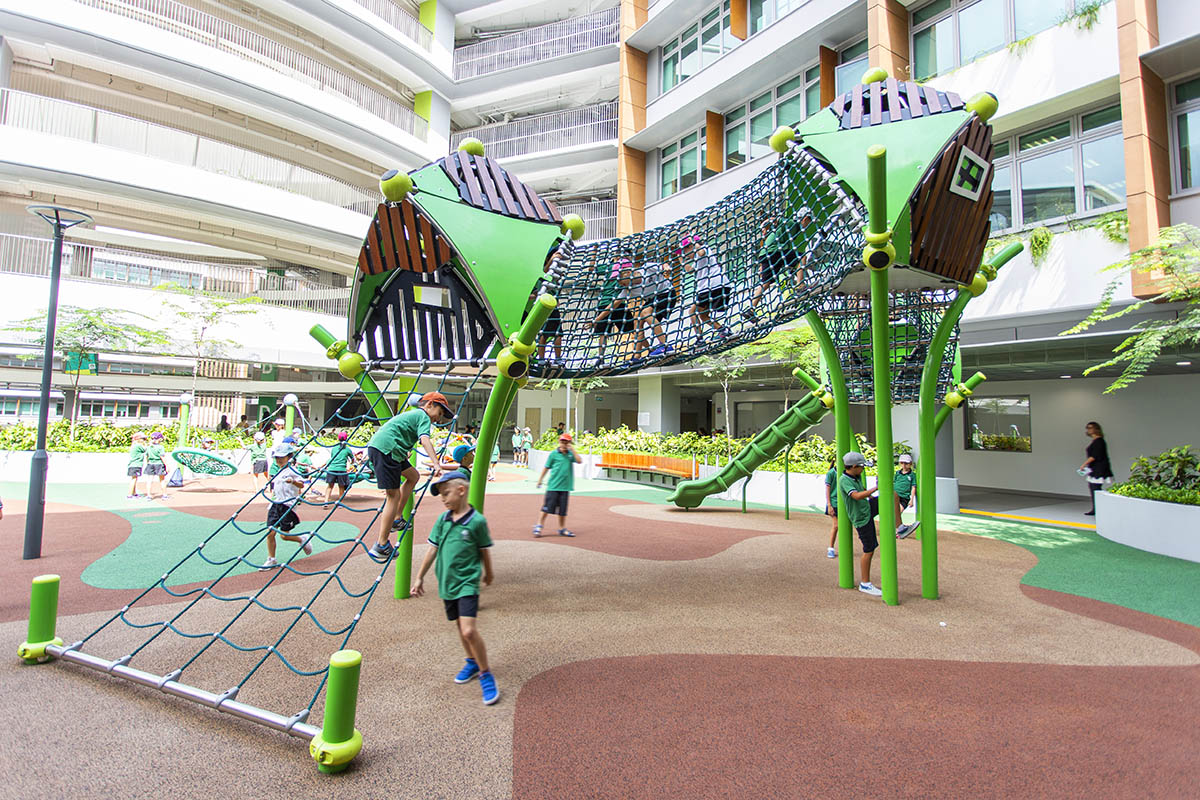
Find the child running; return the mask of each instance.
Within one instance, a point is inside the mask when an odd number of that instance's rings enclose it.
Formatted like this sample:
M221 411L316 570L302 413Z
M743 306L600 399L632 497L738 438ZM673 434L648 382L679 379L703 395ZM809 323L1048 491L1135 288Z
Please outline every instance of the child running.
M425 553L411 589L412 597L421 597L424 591L423 578L431 566L435 566L439 596L443 601L447 619L455 623L460 641L466 653L465 664L454 678L455 683L464 684L478 676L484 705L494 704L499 698L499 692L489 666L486 648L477 626L480 584L491 586L493 573L489 549L492 545L485 517L468 504L469 477L461 471L451 471L431 485L431 493L440 498L447 510L434 525L428 540L430 546Z
M252 465L252 473L256 494L260 488L260 475L265 483L267 479L268 469L268 451L265 443L266 435L261 431L256 431L253 437L253 442L247 449Z
M894 476L895 518L897 525L895 532L897 538L904 539L910 536L920 525L919 520L911 524L903 524L901 513L912 503L916 482L916 477L913 471L913 460L910 454L902 454L899 458L899 468Z
M539 489L548 472L550 475L539 521L533 528L533 537L541 537L544 523L548 515L557 513L559 520L558 535L572 538L576 535L566 528L569 495L573 488L573 465L582 461L572 445L573 439L570 434L564 433L559 436L559 447L550 453L536 485Z
M132 436L132 442L128 452L127 475L131 480L129 491L126 499L132 499L140 497L137 490L139 479L143 472L147 447L147 439L145 434L141 432L135 432Z
M368 553L377 560L390 558L393 548L389 540L394 520L402 531L410 522L401 518L401 512L411 496L419 478L419 473L409 460L412 450L419 441L431 461L431 473L434 478L441 475L440 461L430 437L432 422L453 419L454 413L444 395L438 392L428 392L420 398L419 407L396 415L383 424L368 443L367 452L379 487L385 491L386 499L380 519L378 540Z
M312 554L311 535L297 536L288 534L300 521L294 510L294 506L306 484L294 467L288 464L288 460L294 451L290 444L282 444L271 451L278 470L268 485L272 501L267 513L267 541L268 557L259 570L266 571L280 566L276 559L276 534L285 540L299 543L306 555Z
M146 489L148 498L152 500L155 496L151 490L151 486L157 485L158 491L157 497L164 502L167 498L164 481L167 471L167 465L165 460L164 433L155 430L150 437L150 443L146 450L146 463L143 474L147 476Z
M878 485L867 490L863 476L867 462L860 452L850 451L843 457L845 468L838 484L846 498L847 505L846 512L857 532L863 548L860 564L860 576L859 591L874 596L882 596L882 591L870 582L870 571L873 554L879 545L874 520L878 513L878 497L874 496L878 490Z
M350 486L350 476L348 472L348 463L354 453L348 444L349 433L341 430L337 435L337 444L331 449L325 469L326 473L327 490L324 504L327 505L334 501L333 492L335 486L339 488L338 500L344 500Z

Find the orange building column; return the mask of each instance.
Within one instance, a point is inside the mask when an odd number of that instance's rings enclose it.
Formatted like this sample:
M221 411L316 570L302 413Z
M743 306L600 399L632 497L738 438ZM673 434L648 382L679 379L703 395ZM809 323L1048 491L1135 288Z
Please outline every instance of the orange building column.
M645 228L646 180L646 154L625 144L625 140L645 127L647 96L647 54L626 44L627 37L639 28L647 20L647 0L621 0L619 81L618 130L619 147L617 181L617 235L622 236L641 231Z
M909 11L896 0L867 0L868 62L871 67L883 67L891 77L907 80L910 74Z

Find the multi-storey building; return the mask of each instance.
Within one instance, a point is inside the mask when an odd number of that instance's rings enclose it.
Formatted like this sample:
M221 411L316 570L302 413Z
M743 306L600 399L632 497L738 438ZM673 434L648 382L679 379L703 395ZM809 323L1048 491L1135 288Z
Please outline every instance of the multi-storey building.
M970 308L962 326L962 366L990 376L968 414L958 415L940 458L966 484L1075 494L1084 423L1093 418L1106 425L1118 468L1136 454L1185 442L1198 428L1190 404L1200 388L1198 353L1167 353L1135 387L1104 395L1105 377L1082 378L1084 368L1104 359L1137 319L1177 313L1164 305L1078 335L1060 336L1093 309L1109 279L1099 270L1153 241L1161 226L1200 221L1200 170L1190 152L1200 129L1200 21L1185 0L911 0L297 0L73 0L54 4L0 0L0 281L27 314L44 302L48 231L22 207L48 201L88 211L98 226L70 238L62 302L132 308L156 317L159 304L148 286L165 280L266 301L225 360L245 366L201 381L235 414L248 397L276 398L288 385L322 413L338 378L305 333L315 320L340 332L359 241L378 199L376 177L386 168L414 169L471 135L538 192L588 219L590 238L631 233L698 212L754 178L774 159L767 139L778 125L800 122L857 82L869 66L968 96L982 89L996 93L993 235L1037 239ZM657 430L725 428L744 435L783 410L782 365L752 365L735 385L728 410L719 388L698 369L649 370L587 393L578 405L583 429L626 424ZM516 419L543 428L563 418L566 398L560 391L522 393ZM29 368L0 364L0 391L26 391L34 381ZM998 427L1038 456L988 450ZM156 375L153 394L177 395L191 376ZM1154 288L1136 283L1119 287L1116 302L1126 306ZM85 389L108 394L143 390L86 378ZM900 408L896 435L915 441L905 416ZM871 415L861 408L856 425L870 435ZM252 381L273 374L269 392Z

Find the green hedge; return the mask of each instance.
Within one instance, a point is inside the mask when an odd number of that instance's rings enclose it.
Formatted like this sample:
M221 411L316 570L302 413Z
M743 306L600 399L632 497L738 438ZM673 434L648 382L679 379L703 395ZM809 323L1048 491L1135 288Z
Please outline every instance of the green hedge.
M626 452L684 458L696 457L703 462L706 456L714 464L718 458L722 464L742 450L752 439L730 438L723 434L703 436L693 432L669 434L643 432L623 426L615 430L601 429L597 434L583 433L576 437L575 446L579 453ZM789 470L798 473L825 474L836 451L835 444L813 434L794 443L790 452ZM557 447L557 433L551 430L544 433L534 444L535 449L548 451ZM870 462L876 459L876 448L859 434L857 448ZM781 452L778 457L759 468L765 471L783 472L785 455ZM906 442L899 442L894 445L896 455L913 452ZM873 467L867 473L875 474Z
M148 434L158 430L164 434L164 444L168 450L176 448L177 424L165 424L145 426L120 426L109 423L79 423L76 427L74 441L70 439L69 422L59 421L50 424L47 433L47 449L53 452L125 452L131 446L133 433L140 431ZM0 450L34 450L36 443L36 427L22 424L0 425ZM252 441L253 431L246 432L193 430L191 436L193 446L204 436L212 436L216 441L217 448L223 450L237 450L246 448ZM365 425L350 439L353 445L365 446L375 429L375 425ZM330 445L335 444L338 431L344 429L328 428L317 438L321 444Z
M1200 506L1200 490L1190 489L1178 489L1169 487L1128 482L1112 487L1109 491L1113 494L1127 497L1179 504Z

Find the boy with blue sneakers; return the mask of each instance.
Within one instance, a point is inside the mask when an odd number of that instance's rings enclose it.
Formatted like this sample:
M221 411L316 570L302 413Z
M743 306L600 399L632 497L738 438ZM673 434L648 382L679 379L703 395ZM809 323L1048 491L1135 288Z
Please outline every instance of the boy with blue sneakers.
M468 475L460 471L450 471L431 485L430 492L441 499L447 510L434 525L428 541L429 545L411 588L412 597L423 596L423 578L431 566L435 566L439 596L443 601L447 619L455 623L463 647L467 655L465 664L453 680L459 685L479 677L483 704L492 705L499 699L499 692L489 666L486 648L476 623L480 586L492 584L493 572L489 549L492 545L485 518L469 505L467 498L469 483Z

